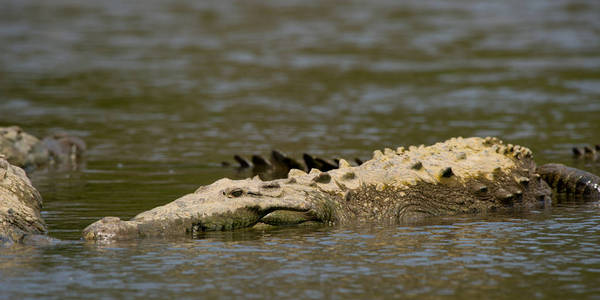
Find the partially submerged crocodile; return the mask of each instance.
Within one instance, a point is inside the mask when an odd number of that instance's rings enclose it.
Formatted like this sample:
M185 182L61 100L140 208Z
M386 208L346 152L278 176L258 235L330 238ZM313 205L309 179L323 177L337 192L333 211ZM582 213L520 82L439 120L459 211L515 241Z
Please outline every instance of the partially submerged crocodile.
M51 164L69 164L73 166L77 164L86 148L85 142L79 138L63 133L58 133L48 136L41 140L32 135L25 132L18 126L11 126L9 127L0 127L0 154L4 155L5 159L12 164L27 169L32 169L39 166Z
M372 159L359 166L352 166L344 160L339 160L339 168L324 172L314 169L308 173L295 169L289 171L288 178L266 181L256 178L241 180L221 179L167 204L142 213L127 221L114 217L106 217L84 228L83 235L86 240L122 240L147 237L193 236L205 231L233 230L263 224L275 225L298 224L306 222L333 223L339 224L368 221L384 223L412 222L430 216L492 211L508 207L526 208L550 203L552 193L550 185L560 191L580 195L586 199L600 199L600 178L588 172L553 164L536 167L529 149L517 145L505 144L496 138L456 138L427 147L422 146L375 151Z

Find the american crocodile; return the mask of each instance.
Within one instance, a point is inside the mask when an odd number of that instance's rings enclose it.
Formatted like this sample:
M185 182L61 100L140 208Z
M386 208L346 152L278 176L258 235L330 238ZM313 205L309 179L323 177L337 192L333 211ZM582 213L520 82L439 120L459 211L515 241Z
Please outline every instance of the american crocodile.
M503 143L498 138L455 138L429 146L376 150L372 159L359 166L352 166L345 160L339 160L339 168L324 172L314 169L307 173L296 169L289 171L288 178L262 182L258 177L241 180L221 179L167 204L142 213L127 221L114 217L106 217L84 228L83 235L86 240L121 240L150 237L194 236L205 231L233 230L262 224L279 225L313 222L332 224L345 224L355 222L399 223L416 221L429 216L485 212L508 208L524 208L550 204L552 192L549 183L554 187L564 186L564 192L576 192L591 200L600 198L600 178L587 172L558 165L536 167L531 151L525 147Z
M12 164L21 167L28 169L32 169L39 166L50 164L59 164L63 165L70 164L74 166L79 162L82 154L86 148L85 142L79 138L63 133L58 133L48 136L41 140L32 135L25 132L18 126L10 126L8 127L0 127L0 154L4 155L5 159Z

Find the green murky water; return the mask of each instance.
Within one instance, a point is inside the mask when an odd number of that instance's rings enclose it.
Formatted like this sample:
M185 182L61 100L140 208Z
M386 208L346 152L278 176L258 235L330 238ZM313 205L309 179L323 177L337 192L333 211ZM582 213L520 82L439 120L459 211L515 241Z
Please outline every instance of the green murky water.
M89 145L85 167L79 170L38 170L31 178L45 199L44 212L51 235L66 242L51 247L0 249L0 298L79 298L90 295L107 298L239 297L244 298L408 298L429 299L600 298L600 208L596 203L559 205L550 209L504 215L441 218L419 226L300 229L287 228L271 232L240 232L212 234L201 240L149 241L99 246L79 241L82 228L106 214L126 218L169 201L233 172L218 165L236 154L266 153L274 147L298 158L304 151L328 157L369 158L373 149L435 142L454 136L494 136L532 148L539 163L557 161L600 173L600 163L574 161L570 156L571 146L600 143L600 1L214 1L80 1L0 0L0 125L17 124L40 137L61 129L83 137Z

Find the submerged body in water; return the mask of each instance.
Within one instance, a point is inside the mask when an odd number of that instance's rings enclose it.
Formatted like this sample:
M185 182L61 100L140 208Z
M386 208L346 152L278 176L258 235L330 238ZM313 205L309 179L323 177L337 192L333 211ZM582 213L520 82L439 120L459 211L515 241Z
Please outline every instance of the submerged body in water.
M575 169L564 170L564 166L554 165L537 169L530 150L517 145L505 144L496 138L454 138L445 142L426 147L422 146L375 151L374 158L355 168L342 159L338 168L327 172L312 169L308 174L300 170L292 170L286 179L263 181L258 178L239 180L222 179L210 185L199 188L195 193L184 196L168 204L140 214L129 221L123 221L115 217L107 217L87 227L82 234L89 240L122 240L146 237L193 236L205 231L231 230L254 226L260 223L272 225L285 225L311 222L344 224L359 221L374 221L382 223L400 223L413 222L423 217L493 211L507 207L529 208L550 203L552 189L543 178L552 179L549 183L561 186L573 186L565 191L592 199L600 198L600 177Z

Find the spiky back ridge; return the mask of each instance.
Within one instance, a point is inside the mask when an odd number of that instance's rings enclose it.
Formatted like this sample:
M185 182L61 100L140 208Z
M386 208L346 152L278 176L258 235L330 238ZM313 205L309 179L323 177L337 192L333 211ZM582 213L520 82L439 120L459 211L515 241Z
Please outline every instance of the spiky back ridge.
M531 151L527 148L510 144L506 145L498 138L462 138L458 137L429 146L411 146L406 148L375 150L372 159L357 167L353 167L341 160L339 169L323 172L312 170L309 174L299 171L291 171L288 177L296 182L313 186L324 192L343 200L337 203L337 222L361 219L400 221L417 219L424 215L439 215L485 211L510 206L528 206L549 201L551 193L549 187L536 173Z
M130 221L123 221L117 218L105 218L88 226L83 233L85 238L94 240L144 237L193 235L204 231L227 230L253 226L262 221L272 224L300 223L304 221L317 221L325 223L340 223L363 222L387 223L408 222L427 216L482 212L505 207L527 207L550 200L551 190L536 172L530 149L514 145L506 144L495 138L454 138L447 141L433 145L375 151L372 159L359 166L353 166L340 159L339 168L325 172L313 169L307 173L297 169L291 170L286 179L263 181L257 177L243 180L222 179L201 188L170 203L139 214Z

